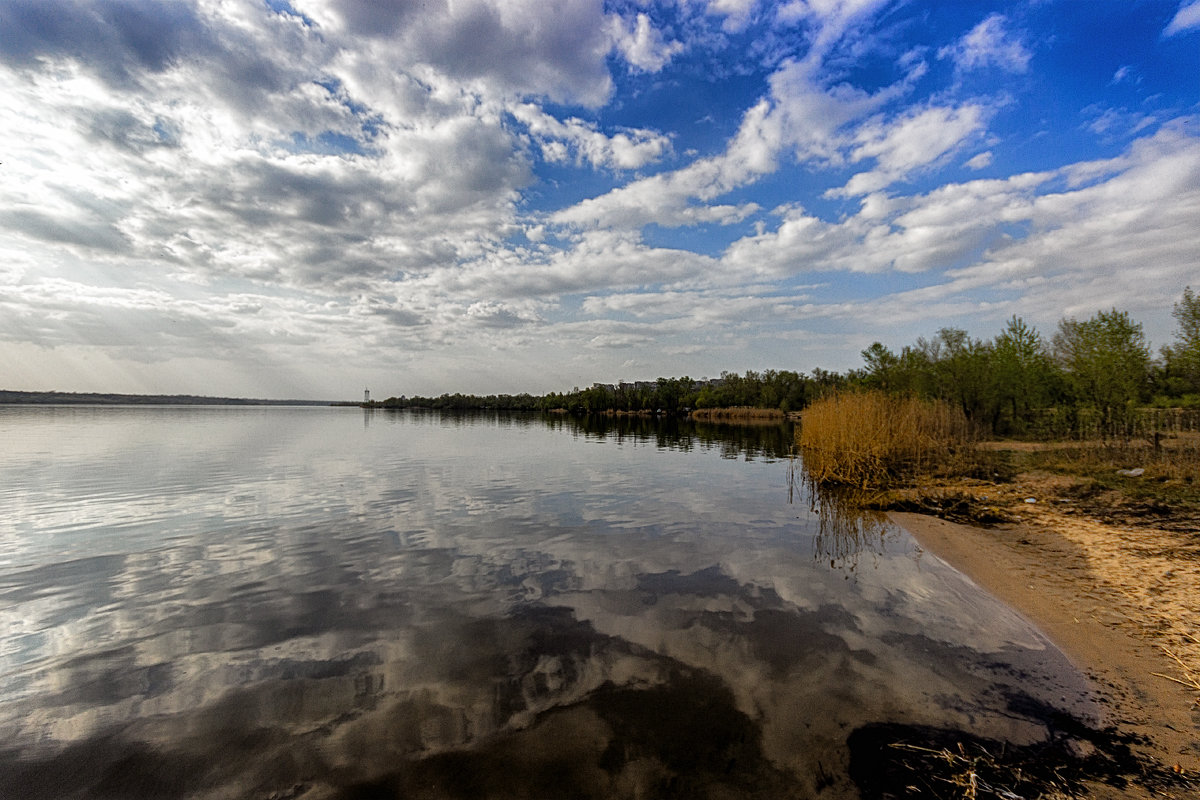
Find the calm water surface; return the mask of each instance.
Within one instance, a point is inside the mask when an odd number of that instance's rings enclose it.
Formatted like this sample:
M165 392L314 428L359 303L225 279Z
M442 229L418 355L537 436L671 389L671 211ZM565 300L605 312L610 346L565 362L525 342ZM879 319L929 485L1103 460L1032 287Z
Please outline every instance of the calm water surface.
M853 733L883 722L954 729L1021 743L1044 737L1047 707L1091 714L1084 685L1059 653L1023 620L880 519L842 516L789 483L788 431L631 423L616 427L537 417L460 416L321 408L0 407L0 797L295 798L856 797Z

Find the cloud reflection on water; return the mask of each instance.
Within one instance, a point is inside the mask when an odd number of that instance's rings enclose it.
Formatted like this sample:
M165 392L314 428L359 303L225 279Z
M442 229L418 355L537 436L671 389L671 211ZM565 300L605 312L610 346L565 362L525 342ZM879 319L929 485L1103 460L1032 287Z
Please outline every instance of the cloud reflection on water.
M70 558L79 530L22 505L25 534L10 539L17 552L0 574L4 636L0 643L0 796L300 797L717 796L852 796L844 741L856 727L879 720L952 727L1021 742L1044 735L1043 722L1012 711L1010 700L1019 694L1086 712L1081 680L1029 624L933 558L917 556L906 534L877 520L854 521L787 501L786 465L777 461L782 434L743 434L742 464L727 457L734 441L700 430L580 429L567 420L520 422L381 415L366 429L340 409L213 413L164 421L152 411L97 413L84 421L19 416L26 435L110 437L73 461L65 445L32 471L62 483L29 489L31 498L72 497L72 477L121 461L141 446L131 432L150 427L160 459L205 464L194 492L171 494L145 524L116 534L95 523L104 552ZM125 487L114 496L157 493L154 480ZM21 465L6 458L0 470L15 481Z

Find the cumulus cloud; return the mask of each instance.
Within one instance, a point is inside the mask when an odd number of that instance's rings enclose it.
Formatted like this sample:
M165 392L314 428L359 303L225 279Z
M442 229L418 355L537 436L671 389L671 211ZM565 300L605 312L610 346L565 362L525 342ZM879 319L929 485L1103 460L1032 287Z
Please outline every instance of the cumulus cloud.
M9 155L9 176L19 179L0 201L0 216L22 235L103 251L109 255L165 256L178 270L204 281L220 275L303 286L353 283L477 255L482 242L502 236L520 188L530 181L529 164L495 107L469 98L447 101L405 79L400 95L357 73L336 44L295 17L244 4L203 7L205 37L141 70L137 82L113 82L114 65L135 62L134 56L117 54L106 60L81 57L62 32L37 40L39 59L10 60L4 136L15 143ZM610 162L630 163L655 144L633 134L607 143ZM47 165L74 166L69 182ZM77 11L84 20L101 13L81 4ZM238 79L224 80L231 68Z
M925 313L1002 314L1021 301L1052 315L1038 290L1067 285L1080 304L1135 295L1126 264L1182 286L1195 266L1196 125L1149 101L1132 111L1099 102L1084 109L1078 139L1102 139L1116 156L1027 173L987 129L1008 110L965 92L967 81L931 88L924 47L899 41L909 9L880 0L745 0L606 6L599 0L377 0L219 0L14 1L0 4L0 171L0 355L55 349L60 375L88 362L136 364L130 374L151 375L149 364L237 362L237 379L367 351L378 371L419 360L442 380L499 375L510 389L538 388L551 350L589 381L600 364L655 363L660 354L741 353L749 335L790 342L806 319L862 332L889 302L928 303ZM991 67L995 79L1030 69L1031 52L1006 17L993 14L938 53L963 72ZM646 111L732 75L753 91L694 108L711 122L690 129L684 115ZM835 277L842 272L921 276L895 295L851 297ZM951 164L999 177L945 184L936 171ZM1182 6L1164 35L1191 32L1194 4ZM1154 81L1132 58L1113 82ZM505 389L456 383L439 389Z
M1044 294L1050 285L1079 287L1078 306L1091 309L1122 304L1123 297L1137 296L1139 279L1186 285L1200 249L1200 234L1186 221L1200 212L1200 141L1193 133L1194 122L1182 121L1136 142L1118 159L1074 165L1056 171L1021 174L1002 179L950 184L920 196L865 199L860 213L837 223L825 222L798 208L787 209L778 229L735 241L722 257L722 273L752 279L850 270L867 271L936 272L945 277L924 288L886 297L890 308L913 307L914 303L950 302L955 298L996 296L1001 310L1024 308L1054 318L1058 293ZM873 312L856 303L854 313L871 320Z
M647 246L636 234L610 230L591 230L579 236L570 246L542 256L526 251L499 251L452 271L442 271L419 282L435 292L453 297L482 296L514 300L520 298L552 298L601 290L651 286L701 278L714 268L712 258L685 250Z
M1006 28L1007 18L1000 14L992 14L981 22L954 45L939 49L939 57L952 59L959 69L966 70L994 67L1012 72L1021 73L1028 71L1031 58L1031 53L1019 38L1014 38Z
M689 226L708 223L729 224L740 221L759 209L755 203L726 204L694 203L693 199L714 197L735 186L721 183L722 164L715 160L703 160L677 172L641 179L552 214L550 219L554 224L579 228L595 227L639 229L651 223L667 227Z
M602 316L614 313L626 314L640 320L668 320L672 331L700 330L717 326L727 327L745 324L750 319L758 323L784 319L797 313L810 296L804 293L783 295L763 296L740 287L736 290L722 289L651 291L632 293L616 293L586 298L582 305L583 312L595 316Z
M558 100L597 107L609 98L613 85L604 60L612 47L601 0L566 0L549 4L535 0L511 0L502 4L480 0L412 2L408 0L295 0L293 6L316 21L321 29L343 36L376 41L371 51L385 63L412 69L423 67L444 76L495 91L542 95Z
M0 56L10 65L26 68L37 68L67 60L87 63L107 82L122 86L136 85L142 73L159 73L175 65L182 56L214 45L196 9L186 3L166 3L149 0L105 3L86 0L52 3L36 0L13 0L0 7L0 26L6 33L0 40Z
M419 5L294 3L297 13L276 13L258 3L91 3L81 0L63 5L8 3L0 10L6 30L19 32L0 48L0 135L7 142L0 195L0 253L26 289L6 292L5 337L61 350L76 342L136 361L251 355L260 347L278 362L289 348L335 349L346 341L427 346L462 324L491 327L537 319L525 306L488 306L421 288L420 277L493 252L515 224L515 203L531 177L530 160L504 115L514 91L600 103L609 90L604 34L599 4L568 3L549 15L540 4L464 11L461 23L494 24L489 35L508 38L467 65L443 51L408 52L376 38L349 40L349 31L400 15L397 25L438 26ZM578 120L560 124L543 115L590 162L614 168L638 167L669 152L669 140L657 133L629 129L606 136ZM256 299L225 308L230 288L261 290ZM405 297L386 299L396 280L404 285ZM279 293L303 299L303 309L277 297ZM374 299L349 303L347 292ZM508 62L526 44L534 50ZM43 248L35 261L22 254Z
M863 121L865 117L906 91L907 79L872 94L842 84L826 87L811 64L789 60L769 77L769 92L744 112L738 130L719 155L697 159L681 169L635 181L556 213L551 219L558 224L578 226L640 226L650 222L668 226L738 222L759 209L754 204L710 205L710 201L777 171L782 156L826 166L857 162L869 157L877 161L877 169L858 178L844 192L854 195L883 186L916 168L937 160L982 124L982 108L970 104L958 109L935 109L889 121L879 118ZM883 133L889 127L897 128L892 134Z

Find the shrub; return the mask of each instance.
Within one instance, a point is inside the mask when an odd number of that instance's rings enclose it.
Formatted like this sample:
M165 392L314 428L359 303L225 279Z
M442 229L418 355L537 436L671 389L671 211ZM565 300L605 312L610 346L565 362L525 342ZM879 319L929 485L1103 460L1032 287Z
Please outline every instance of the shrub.
M943 402L887 395L878 391L838 393L814 403L804 411L797 439L809 478L819 484L840 484L863 488L882 488L899 479L930 470L949 461L970 447L969 425L962 411Z

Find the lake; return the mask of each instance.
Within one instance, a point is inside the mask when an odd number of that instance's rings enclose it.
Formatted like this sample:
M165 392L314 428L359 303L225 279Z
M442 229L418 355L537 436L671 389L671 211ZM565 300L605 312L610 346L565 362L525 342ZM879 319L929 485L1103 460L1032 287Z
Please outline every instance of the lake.
M0 416L0 798L420 798L856 797L871 760L857 744L883 729L958 731L1017 744L1041 739L1053 714L1095 715L1086 683L1037 630L880 517L846 514L834 498L812 497L793 476L787 427L722 427L679 421L373 411L353 408L7 406Z

